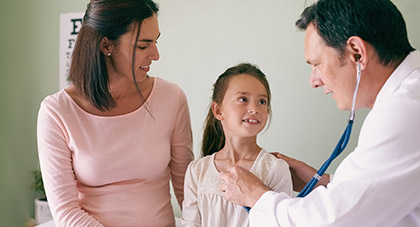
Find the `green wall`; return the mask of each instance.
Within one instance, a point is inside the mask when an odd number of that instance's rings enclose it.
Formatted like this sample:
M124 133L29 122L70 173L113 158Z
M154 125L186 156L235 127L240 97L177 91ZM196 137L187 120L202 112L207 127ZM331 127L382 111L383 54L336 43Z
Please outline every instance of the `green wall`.
M36 121L39 104L45 96L58 91L58 69L59 61L58 57L59 39L59 14L65 12L84 11L88 1L74 0L69 1L59 0L28 0L26 1L2 1L0 11L0 27L1 31L0 40L1 49L0 76L1 121L0 142L0 226L23 226L29 217L33 215L33 201L35 194L30 190L31 178L30 171L38 168L38 161L36 143Z
M1 2L0 13L0 116L1 121L0 128L0 226L23 226L27 219L33 215L33 201L35 194L30 190L31 178L30 171L38 168L38 163L36 143L36 121L39 104L46 95L54 93L58 90L59 61L58 57L59 41L59 13L84 11L88 0L39 0L13 1ZM418 27L420 4L419 0L395 0L396 5L401 9L407 22L410 39L414 47L420 48L420 33ZM186 9L179 4L188 5L189 1L160 0L162 11L174 9ZM294 47L289 47L293 49L288 53L300 55L290 64L296 64L295 69L304 67L303 52L295 53ZM290 1L280 1L276 4L294 5L303 9L303 1L288 0ZM200 123L205 116L194 116L198 112L194 112L192 118L197 118ZM194 93L187 89L187 96L191 99ZM169 24L163 34L171 32ZM333 134L331 141L333 144L337 135ZM310 161L318 162L313 157ZM295 27L290 29L295 32ZM195 146L200 142L195 141ZM175 80L181 80L174 76ZM344 126L344 120L340 124ZM330 142L326 146L331 147ZM163 20L166 15L162 15Z

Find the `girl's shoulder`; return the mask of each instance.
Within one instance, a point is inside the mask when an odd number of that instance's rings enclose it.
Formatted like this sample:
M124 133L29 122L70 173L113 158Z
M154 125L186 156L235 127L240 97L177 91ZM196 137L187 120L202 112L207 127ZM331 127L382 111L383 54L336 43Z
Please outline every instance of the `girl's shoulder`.
M218 177L218 173L215 168L214 163L214 153L213 155L209 155L199 159L195 160L194 160L190 163L188 167L187 174L192 176L192 177L196 179L197 182L201 182L206 180L207 179L217 179Z
M194 160L190 163L188 168L189 168L192 170L198 171L202 171L204 169L208 169L212 164L213 166L214 158L214 153L213 155L209 155L201 158L199 159Z
M256 161L260 162L258 164L259 166L263 165L265 167L269 168L273 167L280 168L287 168L289 167L287 163L282 159L277 158L277 157L270 153L275 153L278 151L267 151L264 149L262 149Z
M257 176L264 181L264 179L271 178L275 175L279 174L280 173L290 173L289 166L283 159L279 159L264 149L262 149L253 166L251 172L252 172Z
M255 164L255 170L254 174L258 177L269 187L278 192L283 191L290 195L292 190L291 183L291 175L288 164L282 159L279 159L270 153L264 150L260 153L260 157Z

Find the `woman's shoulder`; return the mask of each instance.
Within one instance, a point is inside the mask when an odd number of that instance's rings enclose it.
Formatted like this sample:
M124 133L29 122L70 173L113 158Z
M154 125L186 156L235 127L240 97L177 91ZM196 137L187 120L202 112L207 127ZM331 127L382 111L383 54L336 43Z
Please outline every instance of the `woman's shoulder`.
M181 106L185 106L187 102L187 98L184 92L177 84L170 82L158 77L155 77L155 88L153 92L153 99L156 100L164 101L167 103L172 103L177 106L179 107ZM168 102L168 100L172 100L172 102Z
M163 79L159 77L154 77L156 85L159 89L163 90L167 90L169 89L171 91L177 90L175 91L183 92L181 88L176 84L167 80Z
M53 119L60 119L60 123L65 116L70 116L72 119L75 115L73 110L74 110L73 102L71 98L64 90L60 90L60 91L50 95L46 96L42 101L39 108L38 115L38 121L50 121Z
M163 79L158 77L155 77L155 87L156 91L154 91L155 95L166 100L169 99L174 100L178 100L182 102L186 102L186 97L185 93L180 87L180 86L172 82Z
M64 89L52 94L47 96L42 100L41 104L41 108L58 108L64 106L64 104L71 102L71 100L70 96L66 93Z

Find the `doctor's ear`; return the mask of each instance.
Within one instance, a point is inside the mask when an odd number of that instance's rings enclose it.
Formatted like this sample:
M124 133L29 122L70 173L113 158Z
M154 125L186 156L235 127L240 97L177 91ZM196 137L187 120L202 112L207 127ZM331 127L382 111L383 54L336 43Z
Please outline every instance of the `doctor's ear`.
M354 57L356 62L360 61L361 57L359 54L355 54Z
M359 62L361 65L362 70L364 68L366 64L367 44L363 39L357 36L351 36L349 39L348 37L346 49L349 54L350 54L351 58L351 59L354 63Z
M214 102L212 102L211 105L211 109L215 118L219 120L223 120L224 119L223 115L221 111L221 107L218 103Z

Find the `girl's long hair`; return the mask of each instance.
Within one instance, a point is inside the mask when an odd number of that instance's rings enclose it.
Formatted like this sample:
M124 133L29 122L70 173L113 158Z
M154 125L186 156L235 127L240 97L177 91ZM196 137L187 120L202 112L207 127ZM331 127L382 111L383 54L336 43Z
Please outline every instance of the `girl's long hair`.
M212 103L214 102L220 105L222 102L229 84L231 78L237 75L244 74L252 76L259 80L264 86L267 92L267 101L268 113L271 114L271 94L269 85L265 75L257 66L247 63L242 63L228 69L223 73L219 76L213 87ZM212 111L210 103L210 105L205 123L202 144L202 157L212 154L220 150L224 147L225 143L225 137L222 125L220 121L216 119Z

